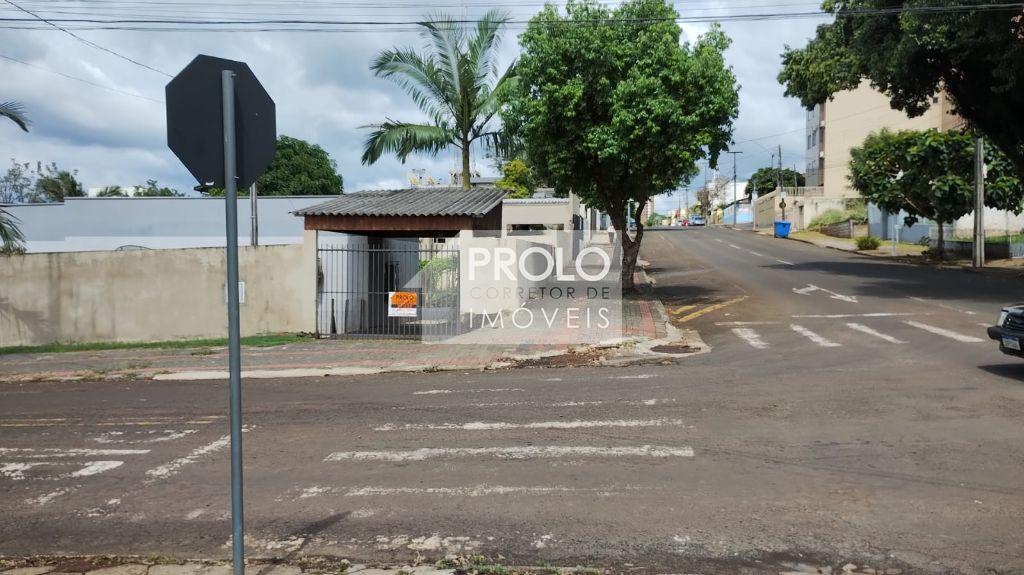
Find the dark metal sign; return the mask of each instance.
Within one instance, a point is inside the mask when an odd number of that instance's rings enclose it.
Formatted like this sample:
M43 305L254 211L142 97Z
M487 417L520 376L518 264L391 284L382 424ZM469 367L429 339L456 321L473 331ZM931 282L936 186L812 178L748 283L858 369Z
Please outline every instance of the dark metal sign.
M237 163L236 183L240 189L248 188L268 166L274 157L276 149L276 119L274 102L246 64L241 62L204 55L199 55L166 86L168 146L202 185L224 188L224 140L221 83L221 72L228 70L234 72Z

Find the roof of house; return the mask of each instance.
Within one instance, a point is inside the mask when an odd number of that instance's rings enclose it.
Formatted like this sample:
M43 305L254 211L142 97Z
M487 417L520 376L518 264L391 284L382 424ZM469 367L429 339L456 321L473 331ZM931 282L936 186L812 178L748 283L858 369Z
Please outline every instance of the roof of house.
M293 213L298 216L318 215L345 216L483 216L500 204L505 194L503 190L492 187L474 187L467 190L460 187L430 187L390 190L369 190L345 194L335 199L319 204L297 210Z

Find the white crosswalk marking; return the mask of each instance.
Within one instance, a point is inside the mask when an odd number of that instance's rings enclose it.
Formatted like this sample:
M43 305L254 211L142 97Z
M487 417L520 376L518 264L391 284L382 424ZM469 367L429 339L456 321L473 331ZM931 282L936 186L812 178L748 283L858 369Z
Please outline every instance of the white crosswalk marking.
M763 341L755 330L743 327L733 328L732 332L745 341L751 346L757 349L766 349L769 347L767 343Z
M791 324L790 328L794 331L806 337L816 344L822 347L840 347L841 344L833 342L822 336L810 330L803 326L796 324Z
M404 450L341 452L332 453L325 458L325 462L350 460L357 461L421 461L429 459L464 457L494 457L502 459L556 458L583 457L648 457L657 458L680 457L694 457L694 450L689 447L674 447L646 445L633 447L561 446L524 446L465 448L423 448Z
M850 328L863 333L868 334L894 344L903 344L907 342L880 332L865 325L851 322L845 324Z
M964 343L976 343L983 342L983 339L958 333L953 331L931 325L909 320L905 320L903 323L929 332L938 335L945 337Z

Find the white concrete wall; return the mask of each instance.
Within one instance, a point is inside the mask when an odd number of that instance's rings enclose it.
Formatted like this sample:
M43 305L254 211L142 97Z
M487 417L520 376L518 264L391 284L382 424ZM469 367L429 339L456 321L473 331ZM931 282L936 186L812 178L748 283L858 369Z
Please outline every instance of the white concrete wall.
M179 339L227 337L227 323L225 299L226 250L218 248L194 249L59 253L0 257L0 346L35 345L56 342L154 341ZM313 331L315 315L315 254L310 252L311 240L299 245L243 247L239 250L240 281L245 282L245 302L240 306L242 334Z

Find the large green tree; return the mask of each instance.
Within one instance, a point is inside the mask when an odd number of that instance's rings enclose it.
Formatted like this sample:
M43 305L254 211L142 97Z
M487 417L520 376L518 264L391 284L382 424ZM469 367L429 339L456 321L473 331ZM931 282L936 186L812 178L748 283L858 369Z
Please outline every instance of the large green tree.
M336 163L321 146L299 139L283 135L278 138L275 157L268 168L257 180L257 194L262 195L334 195L343 193L343 177L338 173Z
M730 41L717 26L692 45L681 42L676 10L663 0L630 0L613 9L593 1L568 1L563 14L550 4L532 19L520 39L523 52L517 67L518 89L508 108L514 124L519 126L529 159L541 178L562 193L572 190L587 203L608 213L619 233L622 250L622 288L632 290L635 264L645 229L640 214L649 198L683 187L698 173L697 160L709 159L713 167L731 140L733 122L738 113L737 81L722 56ZM634 206L629 217L638 222L632 238L627 230L627 206Z
M28 127L30 123L25 113L22 105L17 102L0 102L0 117L6 117L20 127L23 131L28 132Z
M937 223L937 252L940 258L944 255L944 237L943 226L971 212L974 204L974 138L967 134L955 131L942 132L934 130L894 132L883 130L868 137L862 146L851 150L850 177L851 185L869 200L890 213L907 211L913 224L918 218L927 218ZM986 146L986 206L1020 213L1024 208L1020 195L1021 182L1007 157L993 146Z
M337 171L337 164L322 147L294 137L283 135L278 137L275 157L264 173L259 176L256 183L258 196L315 195L336 195L343 193L343 177ZM206 195L223 196L223 189L216 189L207 190ZM239 196L248 195L248 190L239 190Z
M865 78L889 97L893 107L916 117L929 108L936 93L945 91L960 116L1002 150L1020 174L1024 176L1024 18L1019 3L1008 0L963 3L967 8L933 0L826 0L822 7L837 16L833 23L819 26L816 35L804 49L786 49L779 81L786 85L786 94L799 97L806 108L825 101L840 91L855 88Z
M805 179L804 175L790 168L785 168L780 171L779 168L764 167L757 170L749 177L746 192L749 196L755 190L760 195L772 192L779 186L780 178L783 186L795 186L799 187L805 185Z
M496 129L491 122L498 110L502 91L511 83L512 68L499 76L496 63L501 28L507 19L492 9L479 20L473 33L467 34L462 24L446 16L439 16L421 24L425 47L423 55L412 48L391 49L380 53L370 67L378 77L393 80L406 92L429 119L428 123L415 123L386 119L379 124L364 126L373 129L364 144L363 164L373 164L386 153L394 154L404 163L409 155L417 152L435 155L453 145L461 151L461 186L469 189L471 173L471 146L475 141L496 136Z

